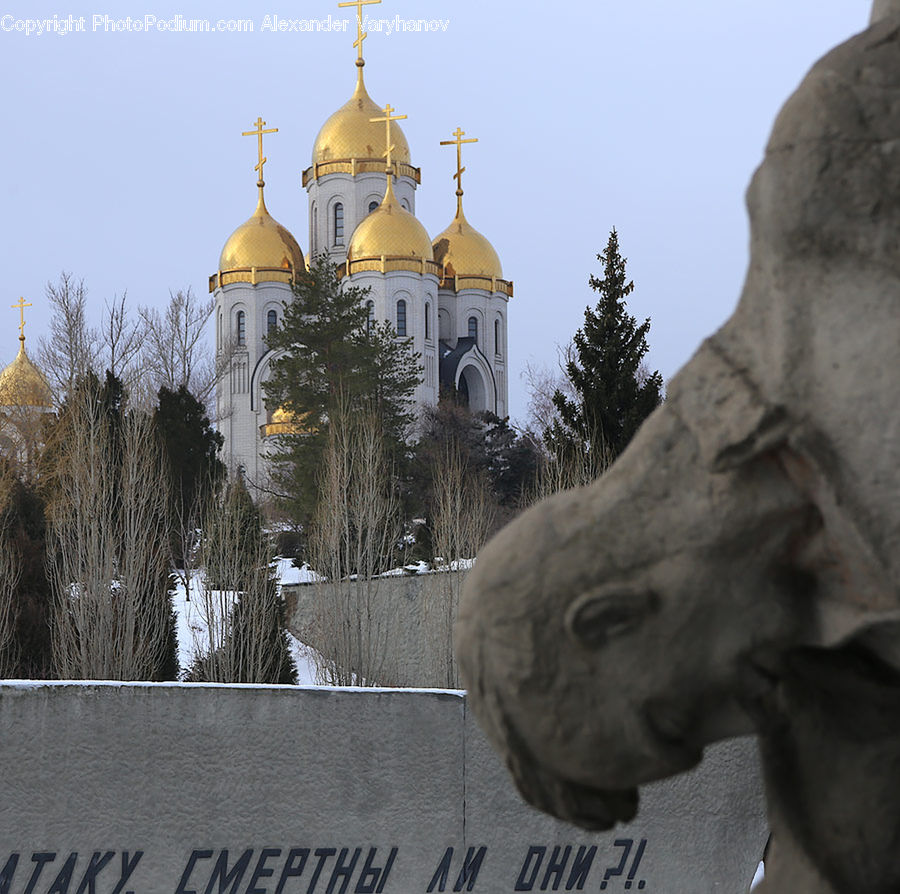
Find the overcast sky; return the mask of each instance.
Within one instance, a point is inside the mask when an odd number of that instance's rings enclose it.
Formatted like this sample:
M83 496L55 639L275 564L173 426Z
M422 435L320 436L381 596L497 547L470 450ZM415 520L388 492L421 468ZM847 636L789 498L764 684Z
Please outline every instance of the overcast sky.
M403 126L422 177L416 213L433 237L453 218L455 152L439 146L458 125L481 141L464 158L467 217L493 243L516 290L509 314L511 415L523 419L527 395L519 374L525 362L555 363L555 346L569 341L595 297L586 284L613 225L637 288L628 305L637 318L652 317L650 361L668 380L734 308L746 270L748 234L743 195L778 110L812 64L829 49L866 26L870 0L617 0L575 0L569 3L388 0L365 11L375 18L445 20L447 26L430 33L371 33L366 43L366 82L373 99L410 116ZM44 286L64 269L85 280L93 313L99 316L104 300L126 291L131 304L165 304L170 291L189 287L204 296L227 235L253 212L255 200L256 141L239 136L260 116L279 130L266 144L267 206L308 251L307 198L299 183L319 127L353 93L355 14L328 0L155 3L27 2L0 4L0 73L4 89L2 256L3 307L23 296L34 303L26 331L32 346L47 327ZM254 33L111 32L93 16L252 20ZM85 33L30 35L7 28L52 15L84 17ZM325 19L348 20L346 32L263 31L265 19ZM11 361L16 349L18 312L0 310L0 362Z

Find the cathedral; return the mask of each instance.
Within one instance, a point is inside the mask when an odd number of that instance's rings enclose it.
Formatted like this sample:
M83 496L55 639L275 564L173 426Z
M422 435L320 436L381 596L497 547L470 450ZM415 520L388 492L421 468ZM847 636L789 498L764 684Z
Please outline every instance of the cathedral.
M370 290L365 298L370 322L388 321L421 357L422 380L415 393L416 407L436 404L441 391L453 392L474 411L491 411L504 418L508 413L507 312L514 285L504 278L499 257L489 241L469 224L463 210L461 146L472 142L460 128L443 144L457 147L456 215L447 228L433 239L415 215L415 200L422 173L413 163L410 148L391 106L379 107L368 95L364 81L362 18L358 15L356 87L350 99L324 123L313 145L311 166L303 172L302 183L308 194L310 252L305 257L295 237L269 214L265 200L263 136L270 133L261 117L246 135L258 137L258 195L255 213L227 239L209 286L215 301L216 351L231 353L229 372L220 379L216 398L218 427L224 438L224 458L231 471L242 469L251 484L261 485L266 479L266 456L278 435L292 430L292 422L280 409L265 406L263 385L278 354L267 347L265 337L279 325L286 301L292 301L292 286L311 259L324 255L337 266L342 282Z
M4 456L14 458L19 466L33 474L35 454L42 437L43 416L53 412L53 399L50 387L45 378L27 354L25 346L25 326L24 309L31 306L22 298L12 308L20 310L19 347L16 358L0 372L0 451Z

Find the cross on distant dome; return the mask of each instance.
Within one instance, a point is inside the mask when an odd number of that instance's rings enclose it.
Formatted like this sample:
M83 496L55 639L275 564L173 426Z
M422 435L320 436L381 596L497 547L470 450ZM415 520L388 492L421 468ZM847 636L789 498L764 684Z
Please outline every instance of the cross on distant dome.
M263 135L278 133L277 127L265 131L266 123L259 117L256 123L256 130L242 133L242 136L258 136L258 152L259 160L257 166L253 169L259 173L258 186L261 188L265 185L263 173L264 165L268 160L263 153Z
M461 199L463 195L462 182L462 174L467 170L462 164L461 148L463 144L478 143L478 138L462 139L465 134L459 126L453 134L455 140L445 141L441 141L440 145L443 146L455 145L457 149L457 172L452 177L458 181L457 187L458 209L461 209Z
M368 5L380 4L383 0L349 0L349 2L338 2L338 8L357 7L357 13L358 37L354 43L354 47L358 48L358 56L357 65L361 67L364 63L363 56L363 42L368 36L368 32L363 32L362 19L362 7Z
M368 119L373 123L386 122L386 140L387 150L384 154L387 160L387 174L393 174L392 153L395 146L391 143L390 128L391 122L401 120L407 119L408 115L392 116L391 113L396 110L388 104L384 107L385 117Z
M32 307L33 305L29 303L26 303L24 298L20 297L19 302L11 306L14 309L20 309L20 322L19 326L20 334L19 338L24 341L24 326L25 328L24 309L27 307Z

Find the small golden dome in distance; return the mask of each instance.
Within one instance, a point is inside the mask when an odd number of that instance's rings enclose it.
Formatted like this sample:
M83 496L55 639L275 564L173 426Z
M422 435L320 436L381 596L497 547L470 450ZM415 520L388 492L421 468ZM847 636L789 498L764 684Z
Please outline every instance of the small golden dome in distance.
M261 434L263 438L276 437L280 436L309 434L314 432L315 428L306 424L307 414L302 414L299 418L281 406L272 413L271 420L268 424L261 426Z
M364 85L362 71L360 66L356 88L352 97L324 123L314 143L312 165L341 160L371 160L384 161L385 127L370 120L382 115L383 111L369 96ZM391 122L390 129L394 163L410 164L410 150L406 139L398 124Z
M420 261L433 261L433 253L431 241L424 226L398 202L393 190L392 178L389 174L385 197L379 207L362 220L354 232L348 248L348 262L382 257L412 259Z
M447 229L437 236L433 243L434 258L440 267L443 278L458 276L475 276L499 279L503 278L502 266L498 254L487 239L470 225L460 207L457 215Z
M51 389L43 375L26 354L24 336L20 336L20 346L17 356L0 374L0 407L30 407L47 409L53 406Z
M293 235L283 226L273 219L266 208L261 188L255 213L229 237L221 253L219 264L220 285L236 282L252 282L273 281L291 283L306 269L303 252Z

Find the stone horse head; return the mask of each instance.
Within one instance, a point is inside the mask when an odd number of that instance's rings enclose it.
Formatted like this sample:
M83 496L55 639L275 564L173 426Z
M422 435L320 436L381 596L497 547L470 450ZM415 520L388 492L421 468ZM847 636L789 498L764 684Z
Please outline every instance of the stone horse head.
M641 784L689 769L701 759L704 746L723 737L761 731L760 716L789 656L805 649L834 650L856 641L889 666L900 667L890 639L878 634L900 618L900 20L897 0L877 4L871 27L820 60L782 111L748 194L752 237L750 269L737 311L671 382L667 398L609 470L592 486L556 495L527 511L483 549L465 587L456 631L460 668L475 713L505 758L524 797L539 808L588 828L604 829L634 816Z

